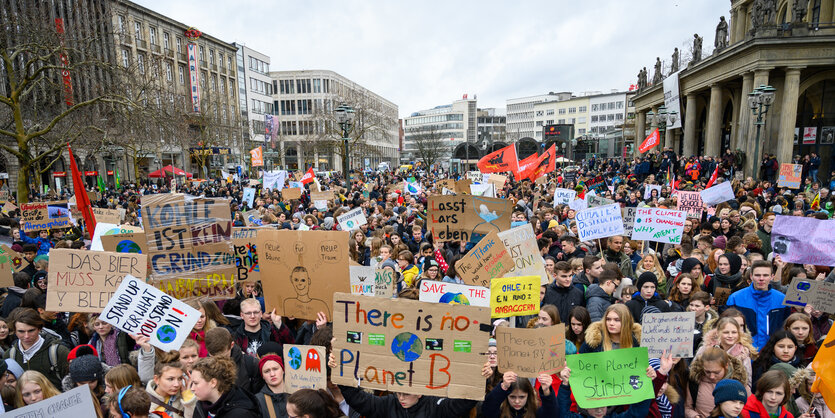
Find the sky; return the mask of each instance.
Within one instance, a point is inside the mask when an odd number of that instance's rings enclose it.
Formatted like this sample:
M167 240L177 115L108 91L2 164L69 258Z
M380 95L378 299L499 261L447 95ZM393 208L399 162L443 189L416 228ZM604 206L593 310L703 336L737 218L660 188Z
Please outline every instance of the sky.
M564 91L575 92L625 90L636 81L640 67L648 67L650 81L657 56L668 63L676 46L686 56L690 54L694 32L704 37L704 54L712 50L716 25L721 15L729 19L729 0L598 0L448 1L350 0L283 1L265 0L132 0L137 3L227 42L239 42L271 57L270 71L312 69L333 70L398 105L400 117L462 98L462 94L477 95L479 108L505 108L507 99Z

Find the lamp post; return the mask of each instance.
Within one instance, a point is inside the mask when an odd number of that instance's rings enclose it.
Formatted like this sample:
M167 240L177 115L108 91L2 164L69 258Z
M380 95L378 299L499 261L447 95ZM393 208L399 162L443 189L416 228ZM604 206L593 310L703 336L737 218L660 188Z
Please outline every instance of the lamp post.
M353 108L343 103L334 110L337 120L340 125L342 130L343 152L343 175L346 187L349 185L349 158L348 151L349 131L354 120L355 112Z
M658 113L656 114L652 111L647 112L647 120L655 123L659 131L659 143L663 143L663 139L668 126L672 126L678 119L678 113L674 110L667 111L666 107L662 105L658 109Z
M754 165L759 157L760 141L760 134L761 128L765 123L765 116L773 102L776 89L769 85L761 85L755 88L752 92L748 94L748 104L755 118L756 132L754 159ZM759 180L759 168L755 165L754 167L755 173L755 177Z

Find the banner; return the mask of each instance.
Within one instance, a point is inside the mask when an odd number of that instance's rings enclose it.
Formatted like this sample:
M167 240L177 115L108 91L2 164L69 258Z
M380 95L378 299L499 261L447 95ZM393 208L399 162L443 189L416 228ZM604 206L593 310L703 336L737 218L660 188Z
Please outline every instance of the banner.
M593 195L588 195L586 201L587 199L588 207L591 208L597 207L614 204L616 202L613 200L598 196L595 194Z
M660 144L660 136L658 128L657 128L651 132L650 135L645 138L639 147L639 153L645 153L652 149Z
M461 305L444 305L404 299L388 299L337 293L333 296L333 354L338 365L330 371L332 383L350 386L452 398L484 400L484 378L480 375L488 343L488 334L481 330L481 325L490 325L489 308Z
M696 218L701 219L704 207L700 192L694 191L678 191L677 204L677 209L685 212L688 218Z
M624 227L619 203L610 205L586 209L578 212L575 217L577 224L579 239L581 242L591 240L609 237L609 236L624 235Z
M675 120L671 125L667 125L665 129L677 129L682 127L682 116L680 100L679 79L680 71L668 75L663 81L664 106L669 113L675 112L677 116Z
M606 406L623 405L630 405L655 397L652 381L647 377L648 357L648 351L646 347L618 349L596 353L579 354L566 356L567 364L571 371L570 382L572 393L579 407L588 409Z
M342 230L347 231L351 231L356 229L363 225L367 225L367 220L363 210L360 206L337 217L338 224Z
M325 347L320 346L306 345L284 344L283 349L285 392L289 394L293 393L301 389L327 389L327 357Z
M649 358L660 358L665 350L675 358L693 358L693 352L695 317L695 312L671 312L667 313L644 313L642 317L642 326L640 347L648 347Z
M684 225L686 218L685 212L677 210L654 208L637 208L633 231L631 236L633 240L641 240L673 244L680 244L683 232Z
M236 268L235 281L257 281L261 279L260 274L260 267L258 261L256 239L258 228L233 227L232 238L232 242L234 250L235 264Z
M422 280L419 290L419 301L426 302L457 305L468 305L486 307L490 307L490 289L485 287L475 286L453 283L428 280Z
M787 290L783 305L803 309L807 304L810 305L815 309L827 313L835 313L835 284L833 283L811 279L804 279L795 277L791 282Z
M835 247L835 220L819 220L815 218L777 215L772 229L771 240L772 249L775 254L780 255L783 261L798 264L809 264L827 266L835 266L835 251L831 250Z
M58 201L56 202L45 202L25 203L20 205L21 212L20 223L21 232L28 232L51 229L70 227L70 211L67 201Z
M349 268L351 294L367 296L375 296L375 286L376 266L365 266L351 265Z
M262 284L267 312L275 309L278 315L315 320L318 312L323 312L327 315L333 312L333 294L337 292L350 292L350 282L348 248L349 233L344 231L296 231L284 230L278 231L266 229L257 234L256 241L259 252L259 265L262 273Z
M512 144L493 152L481 158L477 163L478 169L482 173L518 172L518 158L515 144Z
M519 377L528 378L536 378L542 373L550 375L560 373L565 363L565 324L559 324L552 326L528 329L522 328L496 327L496 333L498 372L503 373L509 371L515 372Z
M94 399L88 385L85 384L68 391L29 405L17 408L2 415L12 418L71 417L96 417L97 413L94 404Z
M522 277L510 277L496 278L490 281L490 303L491 317L496 318L513 316L536 315L540 309L539 293L541 284L539 276L524 276Z
M478 242L485 235L490 232L500 232L510 228L510 220L512 209L512 204L509 200L465 195L456 196L430 196L428 203L428 216L427 229L431 231L435 242L462 241Z
M287 178L287 171L282 170L277 172L265 172L263 175L263 188L277 191L281 191Z
M735 198L731 182L726 181L707 189L700 191L701 198L705 205L714 206L718 205L718 204Z
M559 188L557 188L554 193L554 199L553 206L570 204L571 202L575 200L576 195L576 191L574 190Z
M513 261L511 269L507 272L507 276L514 277L535 275L540 277L543 285L548 284L550 279L545 269L536 240L536 236L530 223L526 223L506 231L501 232L497 235L504 245Z
M3 249L0 249L0 287L10 287L15 285L13 279L13 275L16 270L14 266L15 262L14 260L15 256L11 252L7 252Z
M251 167L264 166L263 155L263 148L260 146L250 150L251 158Z
M100 222L119 225L121 222L121 217L119 211L115 209L108 209L93 207L92 211L95 217L96 222Z
M503 276L511 270L514 266L514 261L511 257L509 252L495 232L491 232L482 239L462 258L455 264L457 274L466 284L478 286L487 287L492 279Z
M780 170L777 185L779 187L785 187L793 189L797 189L800 188L802 177L802 164L796 164L782 163L780 166Z

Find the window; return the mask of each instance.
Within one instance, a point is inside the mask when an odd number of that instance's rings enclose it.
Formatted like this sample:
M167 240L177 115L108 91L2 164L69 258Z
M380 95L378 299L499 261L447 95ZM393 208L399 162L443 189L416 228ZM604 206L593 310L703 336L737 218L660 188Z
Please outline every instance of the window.
M578 130L578 134L581 135L585 134L586 130L587 129L580 129Z
M218 89L218 82L217 77L218 76L214 75L212 77L212 89L215 93Z
M203 45L199 46L199 59L201 62L205 62L205 50Z
M179 65L178 68L179 76L179 80L180 84L184 84L185 82L185 68L183 65Z
M153 45L157 45L156 30L157 29L153 27L149 27L149 39L151 44Z
M576 112L577 109L574 107L572 107L568 109L568 113L571 114L577 113Z
M555 120L551 119L546 121L546 125L550 125L554 124L554 121Z
M591 122L596 122L598 121L598 117L597 115L593 115L592 117L591 115Z
M226 80L225 78L221 78L221 90L224 95L226 95L227 91L226 86Z
M614 114L610 114L606 116L608 121L613 121L614 119Z
M539 117L543 116L544 115L544 111L540 110L541 111L536 111L536 116Z
M585 106L580 106L578 110L578 111L582 113L582 112L586 112L587 111L587 107Z
M536 121L536 126L539 127L543 126L543 121Z
M233 68L232 62L232 58L231 55L227 57L227 60L228 68L231 69Z
M223 68L225 62L223 53L219 53L218 59L218 63L219 67Z
M122 34L126 33L126 20L124 16L120 15L118 15L118 22L119 30Z
M623 115L622 113L618 113L617 115L616 113L616 120L623 120Z
M173 72L172 65L170 62L166 62L166 78L168 82L171 82L173 79Z
M170 50L170 36L168 32L163 32L163 45L164 49L169 50Z
M214 49L210 49L209 52L209 63L213 65L215 64L215 53Z
M178 53L182 53L182 38L178 37L176 39L176 43L177 51Z
M559 119L558 122L558 124L563 124L565 123L565 119Z
M140 74L144 74L145 72L144 54L138 54L137 57L137 67Z
M597 104L593 104L592 107L592 112L597 112L599 108L599 105Z
M313 79L313 93L321 93L321 79Z
M129 67L130 63L129 56L130 58L129 51L126 49L122 49L122 63L125 68Z
M201 78L200 82L201 86L205 89L207 77L206 76L206 72L202 72L201 70Z
M135 36L137 40L141 40L143 39L142 34L142 27L140 22L134 22L135 24Z
M624 105L624 103L622 102L617 102L617 109L623 109Z
M610 110L614 110L616 106L616 104L615 102L612 102L608 103L608 109Z
M558 114L562 115L566 114L566 109L563 108L558 110Z
M551 116L555 114L554 109L550 109L546 110L546 115Z
M586 123L586 117L579 117L578 119L578 123L583 124L581 123Z

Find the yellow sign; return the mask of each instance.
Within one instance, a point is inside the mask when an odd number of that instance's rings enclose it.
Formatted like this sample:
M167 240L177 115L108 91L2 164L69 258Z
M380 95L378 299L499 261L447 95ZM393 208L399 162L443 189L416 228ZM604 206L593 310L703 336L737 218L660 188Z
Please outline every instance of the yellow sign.
M531 315L539 313L539 296L540 280L539 276L522 276L518 277L496 278L490 281L491 296L490 301L491 317L501 317Z

